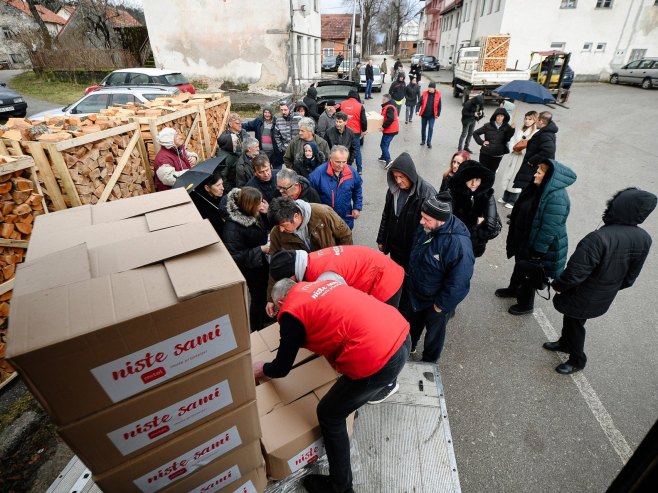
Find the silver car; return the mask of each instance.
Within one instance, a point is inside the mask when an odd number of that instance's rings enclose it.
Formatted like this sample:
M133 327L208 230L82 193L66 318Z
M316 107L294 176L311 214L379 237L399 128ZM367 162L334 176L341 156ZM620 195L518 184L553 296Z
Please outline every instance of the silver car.
M376 92L381 92L383 83L384 74L382 74L379 67L373 65L373 75L374 79L373 81L372 90ZM360 67L360 88L365 90L366 86L365 66Z
M179 94L180 90L174 86L126 86L122 87L110 87L96 90L84 96L77 101L65 107L44 111L31 116L29 119L39 121L45 120L46 116L84 116L100 112L102 110L114 105L137 103L145 103L153 100L159 97L164 97Z
M640 85L645 89L650 89L653 87L658 87L658 58L642 58L644 59L634 60L611 74L610 79L611 84L626 83Z

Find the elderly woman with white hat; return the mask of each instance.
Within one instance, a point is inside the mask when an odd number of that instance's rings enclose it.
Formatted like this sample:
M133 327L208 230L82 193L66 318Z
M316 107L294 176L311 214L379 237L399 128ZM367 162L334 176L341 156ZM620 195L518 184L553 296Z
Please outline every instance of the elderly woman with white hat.
M184 139L182 135L173 128L166 127L161 130L156 139L161 147L156 155L154 163L155 181L156 190L161 191L171 189L177 178L197 163L198 159L198 155L193 152L186 152L184 145Z

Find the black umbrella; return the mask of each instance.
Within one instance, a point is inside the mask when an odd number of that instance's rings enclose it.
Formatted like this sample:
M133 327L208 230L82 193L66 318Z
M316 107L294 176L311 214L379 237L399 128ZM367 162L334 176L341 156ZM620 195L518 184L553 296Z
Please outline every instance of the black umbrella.
M216 157L206 160L196 165L177 178L173 188L184 188L188 193L195 188L215 172L225 159L227 157L225 156Z

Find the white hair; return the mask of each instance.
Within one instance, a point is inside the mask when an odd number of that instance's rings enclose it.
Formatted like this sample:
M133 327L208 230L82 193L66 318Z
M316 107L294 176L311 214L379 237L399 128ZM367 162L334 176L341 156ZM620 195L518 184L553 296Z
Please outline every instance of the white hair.
M275 283L272 289L271 293L272 299L275 304L285 299L289 292L297 283L289 278L283 278Z
M304 128L310 132L314 132L315 128L315 123L313 119L309 117L302 117L299 121L299 125L298 123L299 128Z

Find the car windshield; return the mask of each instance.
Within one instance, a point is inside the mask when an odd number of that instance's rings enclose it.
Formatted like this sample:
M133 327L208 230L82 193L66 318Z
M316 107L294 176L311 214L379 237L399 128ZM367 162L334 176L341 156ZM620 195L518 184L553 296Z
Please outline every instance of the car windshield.
M338 84L334 85L330 85L322 86L317 87L317 94L318 98L329 99L327 98L342 99L347 99L349 91L357 89L354 86L345 84Z
M180 73L175 73L171 74L168 74L164 76L164 77L169 84L174 85L178 85L189 84L189 81Z

